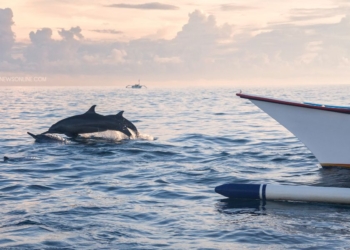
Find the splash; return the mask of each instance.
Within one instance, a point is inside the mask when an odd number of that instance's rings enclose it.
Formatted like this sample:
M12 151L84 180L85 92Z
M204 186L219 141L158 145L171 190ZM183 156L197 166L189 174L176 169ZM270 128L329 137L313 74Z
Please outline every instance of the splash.
M157 140L156 139L156 138L152 136L147 134L143 134L139 133L138 137L136 139L151 141Z
M92 133L82 134L79 136L85 139L100 139L108 141L112 141L119 142L119 141L131 139L132 140L145 140L152 141L156 139L153 136L146 134L139 133L138 135L136 134L131 130L129 130L131 134L130 139L128 136L121 132L117 131L107 130L108 131Z

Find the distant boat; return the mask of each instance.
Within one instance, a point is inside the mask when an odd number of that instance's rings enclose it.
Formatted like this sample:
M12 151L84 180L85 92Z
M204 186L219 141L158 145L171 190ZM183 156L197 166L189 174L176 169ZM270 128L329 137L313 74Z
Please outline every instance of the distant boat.
M144 85L140 85L140 81L139 79L138 84L131 85L127 85L126 88L140 89L144 87L144 88L148 88Z
M320 163L322 167L343 167L350 168L350 107L318 104L305 102L298 102L275 99L240 93L235 94L242 98L248 99L282 125L292 133L313 153Z

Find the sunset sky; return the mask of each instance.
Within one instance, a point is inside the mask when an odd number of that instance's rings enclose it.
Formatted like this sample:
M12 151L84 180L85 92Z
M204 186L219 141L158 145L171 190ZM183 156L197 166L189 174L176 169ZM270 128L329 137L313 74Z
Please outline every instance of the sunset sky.
M318 1L301 0L285 2L276 0L256 1L215 1L211 0L195 1L173 1L149 2L145 1L81 0L13 0L0 8L0 85L10 85L19 82L12 82L2 77L38 76L47 78L46 84L105 84L125 85L135 83L140 79L143 83L159 85L195 84L214 85L220 83L228 85L237 83L264 84L268 83L285 84L310 83L348 83L350 72L350 1L337 0L331 1L322 0Z

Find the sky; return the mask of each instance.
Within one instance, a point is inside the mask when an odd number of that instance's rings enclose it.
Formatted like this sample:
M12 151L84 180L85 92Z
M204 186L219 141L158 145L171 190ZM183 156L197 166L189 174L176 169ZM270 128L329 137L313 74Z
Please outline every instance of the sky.
M213 0L192 1L188 0L170 0L158 2L131 0L133 1L103 0L12 0L0 6L0 85L24 85L28 84L43 85L111 85L122 86L136 83L140 79L142 84L159 86L202 85L208 86L244 84L253 85L275 84L280 85L307 84L348 84L350 79L350 0L321 0L317 1L305 0L285 1L269 0L262 1L252 0L239 1Z

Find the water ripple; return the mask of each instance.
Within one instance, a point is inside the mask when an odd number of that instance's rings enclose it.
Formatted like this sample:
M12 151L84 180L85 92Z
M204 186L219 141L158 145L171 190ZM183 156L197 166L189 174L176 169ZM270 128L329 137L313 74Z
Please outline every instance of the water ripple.
M339 205L286 202L266 202L223 199L214 192L214 187L228 182L245 183L300 184L305 185L350 187L349 169L322 169L316 159L301 142L276 122L248 101L235 97L235 89L150 89L139 91L111 88L22 88L3 88L1 93L2 119L0 126L2 133L0 153L10 160L1 162L0 183L0 248L7 249L242 249L343 249L349 245L350 221L349 206ZM72 143L64 144L35 144L25 131L46 131L50 125L65 117L85 112L93 104L97 104L100 114L114 114L125 109L125 117L135 123L141 136L127 139L115 132L87 135ZM298 100L302 98L313 101L320 97L320 89L251 88L252 93ZM346 101L347 86L325 89L325 103L334 100Z

